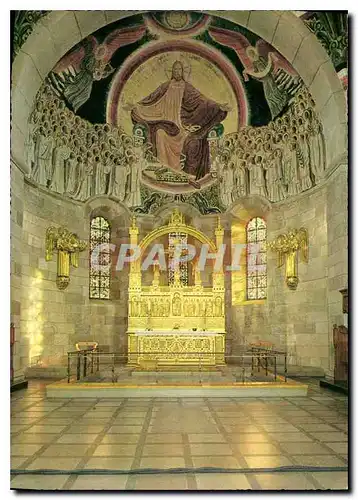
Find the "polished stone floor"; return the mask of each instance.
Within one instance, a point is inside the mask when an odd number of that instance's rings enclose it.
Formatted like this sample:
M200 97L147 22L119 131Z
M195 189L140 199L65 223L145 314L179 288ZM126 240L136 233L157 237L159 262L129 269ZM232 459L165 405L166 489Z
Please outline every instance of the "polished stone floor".
M12 420L11 425L11 489L110 490L300 490L347 489L347 471L316 472L308 469L313 466L346 467L348 462L348 401L346 396L319 387L314 379L304 379L309 385L308 396L303 398L145 398L116 400L104 399L45 399L45 382L31 381L28 389L15 392L11 397ZM151 468L166 469L182 467L186 469L184 473L128 474L98 475L95 469L134 470ZM256 469L291 465L308 467L304 472L261 472ZM197 472L199 467L219 467L225 469L255 469L251 472ZM55 470L52 475L20 474L15 471L46 469ZM79 470L79 474L59 474L55 472ZM80 470L92 471L90 475L81 475Z

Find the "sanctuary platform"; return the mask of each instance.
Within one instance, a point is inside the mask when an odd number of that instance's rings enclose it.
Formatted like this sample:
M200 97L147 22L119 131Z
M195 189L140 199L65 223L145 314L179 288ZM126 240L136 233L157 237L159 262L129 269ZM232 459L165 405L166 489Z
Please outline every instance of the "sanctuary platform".
M231 366L194 368L163 366L159 371L130 368L128 365L116 366L114 370L108 367L81 380L62 380L46 386L47 397L54 398L94 398L99 397L112 398L135 397L233 397L290 397L295 396L302 397L307 395L307 385L284 377L265 370L251 374L251 367Z

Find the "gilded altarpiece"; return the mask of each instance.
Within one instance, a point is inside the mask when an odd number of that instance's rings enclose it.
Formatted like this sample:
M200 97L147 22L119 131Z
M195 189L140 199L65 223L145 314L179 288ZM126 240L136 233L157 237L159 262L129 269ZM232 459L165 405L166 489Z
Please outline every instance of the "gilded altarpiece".
M130 263L129 288L128 346L128 363L145 368L173 365L215 365L224 363L225 337L224 276L222 267L212 273L212 287L202 287L200 269L194 268L194 285L188 286L181 281L179 269L174 271L174 281L168 285L161 286L159 266L155 266L152 285L142 286L141 264L142 258ZM212 241L204 234L192 226L186 224L183 216L178 210L174 210L169 223L154 230L138 243L138 228L134 218L130 230L130 242L140 247L142 257L145 250L152 242L164 235L172 233L187 234L209 246L211 252L216 252L216 248L222 244L224 232L219 220L215 231L216 241Z

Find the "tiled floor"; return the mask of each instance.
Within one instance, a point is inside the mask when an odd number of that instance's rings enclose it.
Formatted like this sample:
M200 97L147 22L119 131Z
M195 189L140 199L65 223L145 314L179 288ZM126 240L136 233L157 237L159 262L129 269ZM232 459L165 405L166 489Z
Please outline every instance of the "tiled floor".
M319 387L315 380L307 380L309 387L308 398L180 398L94 399L88 400L78 399L50 400L45 397L45 383L30 381L29 388L12 394L12 449L11 466L14 471L11 480L11 489L110 490L258 490L347 489L347 471L316 472L311 470L267 473L255 470L247 473L217 472L199 472L195 469L202 467L213 467L225 469L256 469L285 466L328 467L348 466L347 429L348 402L347 397ZM179 467L187 469L181 473L166 473L160 470L155 474L125 474L129 470L148 469L167 469ZM54 475L16 474L16 470L53 469ZM124 470L123 474L102 475L96 474L96 469ZM56 474L56 470L66 471L79 470L78 474ZM81 475L80 470L91 470L92 474Z

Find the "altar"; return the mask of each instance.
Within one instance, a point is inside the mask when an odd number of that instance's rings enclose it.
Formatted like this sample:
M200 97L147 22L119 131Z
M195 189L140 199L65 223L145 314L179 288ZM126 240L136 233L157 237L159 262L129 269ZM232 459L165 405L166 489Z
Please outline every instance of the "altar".
M170 333L160 331L152 332L138 332L130 335L131 351L136 351L136 354L130 354L129 362L149 369L158 369L168 366L212 366L224 363L223 346L224 348L224 335L211 332L205 332L199 333L191 331L186 332Z
M160 285L160 266L154 266L152 285L142 286L141 258L130 263L128 319L128 364L143 369L162 368L166 366L212 366L224 364L225 337L224 276L222 267L212 272L212 287L202 286L200 270L193 267L194 283L190 286L181 278L182 274L179 267L173 269L172 279L167 285ZM223 230L219 220L215 233L216 239L215 243L195 228L185 223L184 217L178 210L174 210L169 223L154 230L138 243L138 229L134 219L130 231L130 242L140 247L142 256L148 245L163 235L184 235L189 234L201 242L209 245L211 252L216 252L216 248L223 242Z

